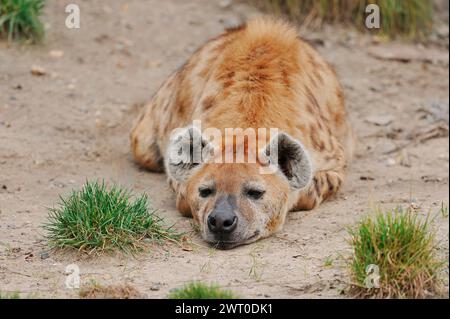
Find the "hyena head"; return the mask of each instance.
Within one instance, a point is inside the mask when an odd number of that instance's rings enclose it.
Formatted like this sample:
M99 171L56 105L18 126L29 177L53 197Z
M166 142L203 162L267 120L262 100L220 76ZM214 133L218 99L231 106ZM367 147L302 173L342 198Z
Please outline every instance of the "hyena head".
M182 186L180 191L195 220L199 223L203 239L218 248L227 249L243 244L247 244L268 236L279 230L282 226L295 194L309 183L312 175L312 167L309 156L301 143L284 133L280 133L270 139L268 143L260 151L255 162L235 163L223 163L210 155L213 148L210 142L202 137L199 130L192 126L184 129L172 136L168 149L166 168L169 178L176 180ZM224 154L221 150L215 153Z

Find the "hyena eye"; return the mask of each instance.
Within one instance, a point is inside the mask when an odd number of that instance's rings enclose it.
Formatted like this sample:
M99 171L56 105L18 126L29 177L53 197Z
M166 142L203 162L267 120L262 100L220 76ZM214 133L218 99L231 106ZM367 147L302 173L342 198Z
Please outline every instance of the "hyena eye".
M255 200L262 198L263 194L264 196L265 191L260 190L256 189L247 189L245 195Z
M215 192L213 188L200 188L199 191L200 197L205 198L206 198L214 194L214 192Z

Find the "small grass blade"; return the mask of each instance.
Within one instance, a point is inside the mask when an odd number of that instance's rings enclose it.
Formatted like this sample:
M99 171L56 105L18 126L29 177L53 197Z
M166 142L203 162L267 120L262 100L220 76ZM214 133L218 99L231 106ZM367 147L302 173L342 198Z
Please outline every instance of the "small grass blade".
M223 290L217 285L213 284L209 285L199 282L193 282L185 285L181 288L174 289L169 293L168 298L171 299L237 299L238 297L232 292L227 290Z
M44 35L44 26L40 20L45 4L46 0L0 0L0 38L6 38L10 41L15 40L26 40L32 42L38 42L42 40Z

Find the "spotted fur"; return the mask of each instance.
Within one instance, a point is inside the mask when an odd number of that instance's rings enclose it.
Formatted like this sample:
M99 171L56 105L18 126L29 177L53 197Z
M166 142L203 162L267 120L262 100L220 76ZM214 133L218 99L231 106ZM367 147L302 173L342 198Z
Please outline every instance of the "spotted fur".
M208 240L205 218L214 205L215 197L205 202L198 199L198 186L206 180L213 181L221 194L236 194L238 207L246 228L240 235L239 243L246 243L269 235L281 228L289 210L311 210L335 194L343 183L346 169L353 153L353 136L344 105L344 95L334 70L315 50L298 36L295 28L283 22L265 18L257 18L238 28L232 29L209 41L191 56L189 60L166 80L143 111L131 133L132 152L138 163L152 171L160 171L167 167L167 154L173 129L190 126L193 120L202 120L202 127L214 127L223 131L227 128L278 128L304 149L311 163L312 177L300 176L300 180L307 180L307 185L299 189L291 186L286 174L279 173L262 177L256 168L257 164L202 164L184 181L180 181L169 174L169 181L177 196L177 207L183 215L192 216L202 225L204 238ZM266 188L265 199L257 204L239 195L246 181L260 182ZM307 166L295 166L300 170Z

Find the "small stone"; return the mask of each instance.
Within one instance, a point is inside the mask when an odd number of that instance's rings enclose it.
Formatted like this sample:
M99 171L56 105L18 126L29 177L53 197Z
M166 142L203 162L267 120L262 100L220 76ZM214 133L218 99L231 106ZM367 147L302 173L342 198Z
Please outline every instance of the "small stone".
M50 256L49 252L45 251L40 253L40 258L44 260L49 258Z
M31 74L35 76L43 76L47 74L46 70L42 67L36 65L31 67Z
M446 123L449 124L449 104L448 102L440 101L433 101L428 103L424 103L423 107L417 111L425 113L424 118L428 120L428 122L433 123L431 124L441 121Z
M431 175L424 175L426 176L421 176L421 180L425 182L426 183L439 183L443 181L443 179L437 176Z
M388 158L385 162L386 166L390 167L396 165L396 163L395 159L391 158Z
M232 16L223 20L223 22L226 28L234 28L239 26L242 25L243 21L243 19L238 16Z
M157 60L155 61L147 61L146 66L146 68L151 68L151 69L155 68L159 68L162 64L162 62Z
M386 126L392 123L394 119L392 116L388 115L373 115L375 116L370 116L366 117L365 121L368 123L373 124L379 126Z
M33 253L32 252L28 252L26 253L25 254L25 260L29 261L30 260L34 258L35 257Z
M56 59L61 58L64 56L64 51L60 50L52 50L49 52L49 56Z
M224 9L229 8L232 4L233 1L231 0L222 0L219 2L219 6Z
M40 159L37 159L33 160L34 165L39 166L43 165L45 162L44 160Z
M153 291L159 291L162 285L162 284L158 282L159 283L154 283L150 286L150 290Z
M372 85L368 88L373 92L381 92L385 89L382 86L378 85Z

